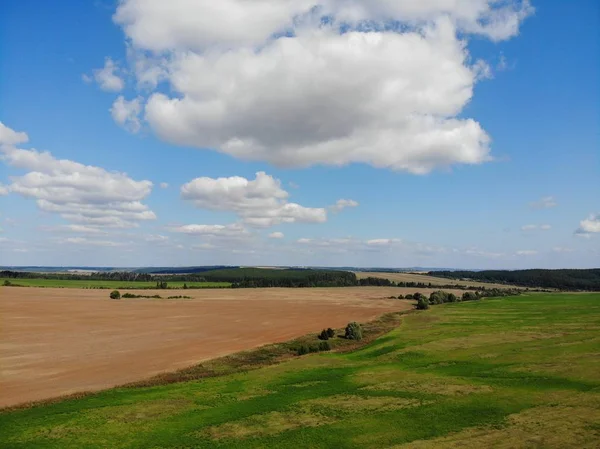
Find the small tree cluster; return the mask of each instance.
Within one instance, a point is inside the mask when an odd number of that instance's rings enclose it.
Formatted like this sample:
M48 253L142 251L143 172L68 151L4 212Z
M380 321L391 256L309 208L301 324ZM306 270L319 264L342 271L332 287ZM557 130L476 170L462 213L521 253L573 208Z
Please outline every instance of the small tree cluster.
M425 310L429 308L429 304L428 300L424 298L420 298L417 303L416 308L419 310Z
M345 331L345 338L348 339L360 341L363 337L362 328L357 322L351 322L346 326Z
M318 338L321 340L325 341L335 336L335 331L331 328L327 328L329 329L323 329L319 335Z
M116 300L121 298L121 295L119 291L117 290L113 290L110 294L110 298Z
M157 281L156 286L157 289L167 289L168 287L167 282L161 281Z
M476 292L464 292L462 296L462 301L471 301L480 299L480 297L478 293Z

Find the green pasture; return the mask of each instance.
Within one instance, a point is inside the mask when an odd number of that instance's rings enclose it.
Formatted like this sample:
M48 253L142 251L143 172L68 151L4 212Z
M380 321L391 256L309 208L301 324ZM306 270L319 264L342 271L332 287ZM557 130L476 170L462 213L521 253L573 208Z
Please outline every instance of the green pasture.
M600 441L600 294L534 294L521 296L441 305L406 315L399 327L362 348L349 353L322 353L293 358L281 364L214 378L146 388L115 389L87 397L26 409L0 413L0 448L313 448L516 448L598 448Z

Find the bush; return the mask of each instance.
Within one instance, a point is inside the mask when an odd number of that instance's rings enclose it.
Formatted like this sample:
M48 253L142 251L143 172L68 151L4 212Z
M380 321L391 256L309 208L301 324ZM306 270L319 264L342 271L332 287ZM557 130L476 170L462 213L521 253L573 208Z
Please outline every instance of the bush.
M431 293L431 294L429 298L429 303L433 305L434 304L442 304L446 302L448 302L448 295L446 292L442 291L438 291Z
M329 339L330 338L328 334L327 330L323 329L319 335L318 337L320 340L324 340L324 341Z
M308 351L311 353L314 353L319 352L319 346L317 345L311 345L308 347Z
M110 294L110 298L113 299L120 299L121 297L121 295L119 291L117 290L113 290Z
M418 292L417 292L412 295L413 299L417 300L417 301L422 298L426 298L424 297L426 296Z
M479 295L477 293L473 292L464 292L462 296L462 301L466 301L477 300L479 299Z
M10 286L12 285L10 281L8 280L4 280L3 285L4 286Z
M347 326L345 330L345 338L348 339L360 341L363 337L361 325L356 322L352 322L347 325Z
M319 351L329 351L331 350L331 346L328 341L323 341L319 343Z
M403 295L398 295L397 299L405 299Z
M309 353L309 349L307 345L302 345L298 348L297 353L299 356L304 355Z
M414 298L412 294L407 294L405 297L405 299L414 299Z
M332 328L328 328L327 330L327 334L329 338L331 338L335 337L335 332Z
M455 294L451 293L449 293L447 299L447 301L453 303L459 301L459 300Z
M429 301L425 298L423 297L418 300L416 307L419 310L425 310L429 308Z

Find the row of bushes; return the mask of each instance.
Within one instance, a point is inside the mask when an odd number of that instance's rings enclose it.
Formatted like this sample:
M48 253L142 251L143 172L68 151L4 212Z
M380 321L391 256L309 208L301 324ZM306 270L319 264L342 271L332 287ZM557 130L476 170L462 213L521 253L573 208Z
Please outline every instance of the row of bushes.
M518 289L502 289L494 288L476 292L468 291L463 293L462 296L457 296L452 293L448 293L441 290L431 293L429 298L420 293L415 293L414 295L406 295L405 299L417 299L417 309L422 310L428 309L430 305L434 305L448 303L478 300L484 297L494 297L513 296L520 295L521 291Z
M128 299L136 298L159 299L164 299L159 295L151 295L153 296L145 295L141 295L129 293L124 293L122 296L118 290L113 290L110 294L110 299L119 299L123 298ZM178 295L176 296L170 296L166 299L192 299L190 296Z

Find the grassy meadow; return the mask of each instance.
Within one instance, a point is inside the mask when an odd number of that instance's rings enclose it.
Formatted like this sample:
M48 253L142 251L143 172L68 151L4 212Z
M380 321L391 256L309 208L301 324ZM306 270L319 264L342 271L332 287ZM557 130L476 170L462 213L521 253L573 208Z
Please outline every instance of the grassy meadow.
M152 387L115 389L85 397L26 409L0 412L0 447L5 448L225 448L303 447L312 448L488 448L593 448L600 444L600 294L532 294L516 297L447 304L406 315L398 328L357 350L345 353L322 353L293 358L278 365L206 379Z
M58 279L28 278L20 278L16 279L0 278L0 286L6 281L8 281L16 286L31 287L78 288L113 289L152 289L156 287L156 281L128 281L106 280L62 280ZM185 283L190 288L222 288L231 286L231 282L168 282L168 287L175 289L182 288Z

